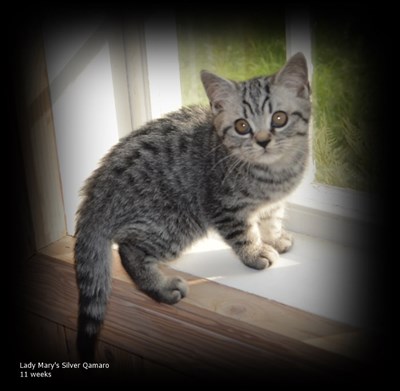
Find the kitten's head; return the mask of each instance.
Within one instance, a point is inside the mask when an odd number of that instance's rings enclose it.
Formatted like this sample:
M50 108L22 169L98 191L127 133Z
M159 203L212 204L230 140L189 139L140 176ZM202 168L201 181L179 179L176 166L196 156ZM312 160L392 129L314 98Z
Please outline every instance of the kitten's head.
M241 160L261 164L269 164L288 161L293 161L293 157L306 154L308 147L308 125L311 110L307 66L306 59L302 53L298 53L289 59L285 66L273 76L255 78L244 82L235 82L224 79L207 71L202 71L201 78L210 102L214 117L214 126L222 141L233 154Z

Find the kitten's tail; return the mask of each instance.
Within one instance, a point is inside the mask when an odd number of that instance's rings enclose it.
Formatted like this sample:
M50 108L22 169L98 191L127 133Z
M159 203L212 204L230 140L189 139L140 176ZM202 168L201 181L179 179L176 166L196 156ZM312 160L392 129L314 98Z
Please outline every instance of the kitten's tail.
M80 357L82 361L93 362L97 336L104 319L106 307L111 288L111 241L102 237L97 233L93 232L95 229L93 226L93 231L88 234L78 230L75 248L75 256L77 281L79 289L79 307L78 330L77 344Z

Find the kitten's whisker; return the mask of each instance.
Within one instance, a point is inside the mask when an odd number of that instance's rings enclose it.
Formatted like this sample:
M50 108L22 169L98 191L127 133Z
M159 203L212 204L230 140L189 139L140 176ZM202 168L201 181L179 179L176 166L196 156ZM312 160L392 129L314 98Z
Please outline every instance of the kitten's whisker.
M211 170L213 170L220 164L226 160L231 158L235 158L233 157L235 156L229 155L221 159L212 166Z
M240 164L243 164L244 162L238 158L236 157L235 156L236 160L232 165L227 171L225 174L224 179L222 182L222 185L225 181L233 171L234 170L238 167L240 167ZM237 177L238 173L237 174L235 178Z
M220 148L224 146L224 145L221 141L221 143L217 145L208 152L205 156L206 157L207 157L211 154L215 152L218 148Z
M249 174L251 167L251 163L249 162L248 161L247 166L246 176L249 176Z
M241 166L240 164L236 167L238 168L237 171L236 175L234 179L235 182L240 173L243 173L242 167L246 166L247 162L245 161L241 161Z

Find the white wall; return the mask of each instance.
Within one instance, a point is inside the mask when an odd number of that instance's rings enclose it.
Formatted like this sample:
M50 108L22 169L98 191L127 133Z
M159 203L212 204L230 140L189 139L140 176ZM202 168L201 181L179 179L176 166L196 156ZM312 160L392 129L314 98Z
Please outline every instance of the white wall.
M109 46L107 36L107 29L101 24L101 20L85 20L80 23L75 18L72 24L64 20L60 23L54 22L45 26L44 35L46 57L56 136L57 149L61 173L63 194L68 234L73 234L75 229L75 213L79 203L79 191L84 181L96 167L97 163L110 147L118 141L118 127L114 95Z

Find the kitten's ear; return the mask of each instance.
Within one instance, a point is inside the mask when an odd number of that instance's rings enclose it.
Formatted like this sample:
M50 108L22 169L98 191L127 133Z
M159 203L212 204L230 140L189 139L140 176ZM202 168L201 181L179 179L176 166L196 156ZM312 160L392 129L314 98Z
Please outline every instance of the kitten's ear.
M220 77L210 72L203 70L201 73L201 79L206 92L208 97L210 101L211 107L214 113L215 114L223 110L225 106L229 104L235 94L236 89L236 85L231 81Z
M287 62L283 68L274 76L274 83L282 85L289 89L294 91L299 97L307 98L308 99L311 92L308 79L308 73L307 62L305 57L303 53L299 52L291 57Z

